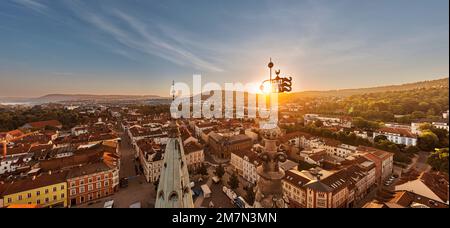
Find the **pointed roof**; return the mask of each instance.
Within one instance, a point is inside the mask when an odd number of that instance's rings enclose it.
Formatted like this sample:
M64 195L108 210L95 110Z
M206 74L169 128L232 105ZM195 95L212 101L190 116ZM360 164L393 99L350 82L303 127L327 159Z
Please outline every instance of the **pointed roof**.
M155 206L157 208L194 208L194 205L192 197L192 193L189 184L190 186L189 174L182 142L178 128L178 126L175 121L171 121L168 140L164 156L164 164L162 168L160 178Z
M333 189L328 186L320 181L321 180L313 180L304 186L307 188L309 188L319 192L325 192L323 193L329 192L333 192Z

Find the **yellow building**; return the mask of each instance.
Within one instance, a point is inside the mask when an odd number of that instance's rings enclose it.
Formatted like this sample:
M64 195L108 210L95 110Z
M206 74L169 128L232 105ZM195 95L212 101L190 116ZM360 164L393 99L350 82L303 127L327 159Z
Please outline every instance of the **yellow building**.
M41 174L36 176L14 181L15 182L0 184L0 195L3 202L2 207L13 207L16 205L35 205L42 208L53 207L67 207L67 184L66 180L67 172Z

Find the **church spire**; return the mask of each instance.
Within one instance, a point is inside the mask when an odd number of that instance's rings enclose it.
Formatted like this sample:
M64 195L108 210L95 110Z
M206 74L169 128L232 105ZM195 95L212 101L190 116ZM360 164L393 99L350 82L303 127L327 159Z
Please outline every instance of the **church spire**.
M165 150L163 166L161 172L160 179L157 191L157 196L155 206L157 208L193 208L194 206L190 185L189 174L182 142L180 135L179 127L174 118L172 118L169 125L168 135L169 137ZM173 101L175 98L175 94L173 91Z

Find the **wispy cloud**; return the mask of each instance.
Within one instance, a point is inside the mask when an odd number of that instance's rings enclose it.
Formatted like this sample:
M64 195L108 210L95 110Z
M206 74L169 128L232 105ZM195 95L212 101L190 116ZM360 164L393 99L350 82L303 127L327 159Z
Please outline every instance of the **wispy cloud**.
M101 31L109 36L122 45L122 49L116 48L114 52L126 57L133 56L128 52L138 52L146 55L159 57L181 66L191 66L197 69L215 72L222 72L223 70L218 66L205 58L195 54L186 47L181 44L177 43L175 39L170 39L170 34L160 34L164 31L155 31L156 25L152 30L149 25L138 18L117 9L111 9L108 11L100 13L96 12L95 14L78 3L72 3L72 8L80 19L88 23L96 29Z
M48 7L42 3L41 3L36 0L13 0L14 2L32 10L43 14L46 14Z

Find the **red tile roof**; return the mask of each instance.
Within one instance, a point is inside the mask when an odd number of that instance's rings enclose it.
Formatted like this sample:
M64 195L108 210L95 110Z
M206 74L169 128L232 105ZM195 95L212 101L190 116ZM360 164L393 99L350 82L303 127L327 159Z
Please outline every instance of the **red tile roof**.
M28 125L32 127L33 128L41 129L46 127L48 126L57 128L61 128L62 126L61 122L60 122L57 120L49 120L47 121L43 121L27 123L26 125Z
M397 134L404 137L414 138L417 137L413 134L412 134L410 130L401 128L382 128L377 131L381 133L386 133Z

